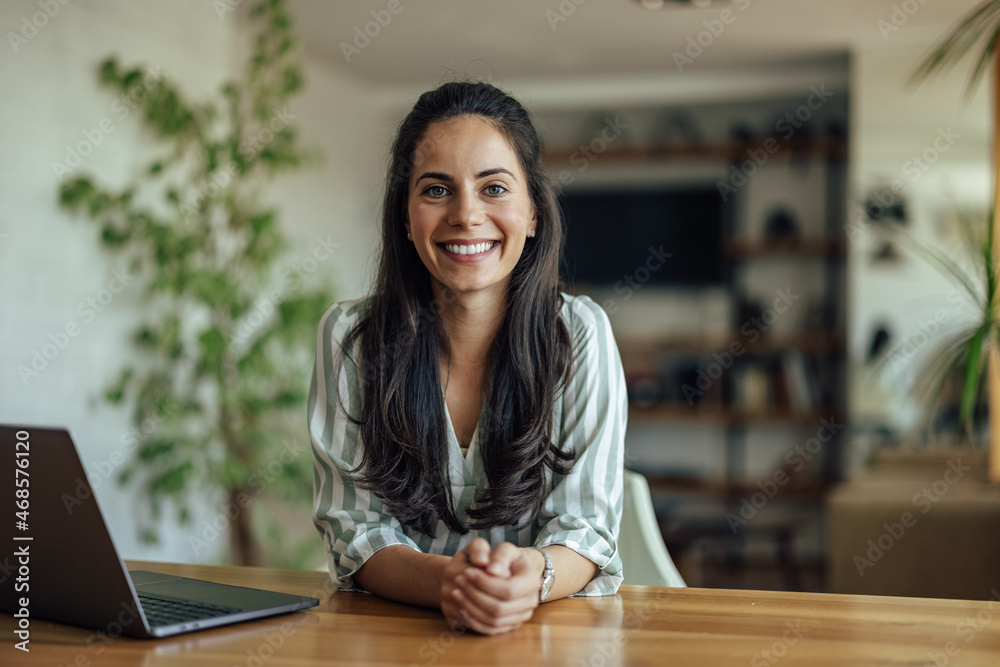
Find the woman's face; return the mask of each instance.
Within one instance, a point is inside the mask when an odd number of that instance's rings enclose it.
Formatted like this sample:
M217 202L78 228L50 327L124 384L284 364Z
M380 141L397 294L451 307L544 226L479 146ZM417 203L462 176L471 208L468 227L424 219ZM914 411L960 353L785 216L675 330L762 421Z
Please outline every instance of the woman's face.
M535 216L525 176L515 153L502 134L481 118L469 116L451 119L431 125L415 150L414 169L409 182L407 227L418 254L430 273L435 294L439 296L443 287L461 294L480 293L504 299L511 274L522 252L526 239L535 228Z

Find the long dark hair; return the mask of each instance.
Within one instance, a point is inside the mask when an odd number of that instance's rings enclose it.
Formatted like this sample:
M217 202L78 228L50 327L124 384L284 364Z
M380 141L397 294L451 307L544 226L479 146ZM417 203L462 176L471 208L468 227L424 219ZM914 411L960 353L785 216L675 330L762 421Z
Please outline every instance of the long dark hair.
M427 535L435 535L438 520L457 533L503 525L518 525L538 512L544 495L544 466L561 475L568 474L576 454L562 451L553 442L553 408L572 361L571 340L559 313L563 304L557 272L563 232L555 195L541 165L541 144L528 114L518 101L488 83L450 82L422 95L399 127L392 149L383 207L381 256L374 291L364 315L342 343L346 354L357 354L363 414L349 416L359 427L363 456L354 473L356 483L380 496L386 510L399 521ZM448 468L448 438L438 358L448 343L431 287L430 274L406 236L408 189L418 146L432 124L461 116L478 117L492 124L509 142L528 181L530 198L537 216L536 237L528 239L511 276L505 314L488 354L483 409L477 433L489 488L480 490L466 522L454 512Z

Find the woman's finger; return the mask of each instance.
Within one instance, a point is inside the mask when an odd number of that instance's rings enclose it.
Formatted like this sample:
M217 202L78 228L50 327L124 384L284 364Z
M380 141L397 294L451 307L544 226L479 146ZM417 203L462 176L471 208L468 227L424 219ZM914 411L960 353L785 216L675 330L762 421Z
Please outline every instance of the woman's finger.
M463 551L469 563L478 567L485 567L490 563L491 557L491 548L489 542L483 538L477 537L464 548Z
M480 590L465 577L458 579L459 588L454 591L453 596L462 608L474 608L481 612L480 617L498 618L523 613L531 610L537 606L537 602L528 596L517 597L510 600L501 600Z
M498 577L471 568L464 573L464 578L482 592L501 601L508 601L520 598L528 598L533 600L537 605L541 578L532 573L529 568L520 567L516 563L514 567L515 575L507 577Z
M488 565L485 568L487 572L496 576L505 577L510 576L513 563L520 557L520 548L509 542L504 542L496 547L491 554Z
M467 626L483 634L498 634L518 627L530 619L532 615L531 611L523 612L496 617L483 614L482 610L463 606L460 613L461 617Z

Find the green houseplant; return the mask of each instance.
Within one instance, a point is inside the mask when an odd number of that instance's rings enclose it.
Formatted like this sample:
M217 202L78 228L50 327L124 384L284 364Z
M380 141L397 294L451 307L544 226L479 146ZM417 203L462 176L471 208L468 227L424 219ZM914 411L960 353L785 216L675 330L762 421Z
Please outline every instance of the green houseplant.
M128 186L115 192L85 174L61 183L60 204L97 222L103 247L128 261L144 290L144 317L132 340L139 352L105 394L109 402L131 406L134 427L128 445L132 455L119 476L120 483L137 485L143 490L141 533L144 541L157 541L156 525L167 509L189 528L189 545L198 556L228 534L231 558L235 564L296 566L303 562L303 551L290 548L279 518L283 509L304 517L311 490L311 459L302 424L315 324L332 298L326 290L309 287L336 245L326 238L289 265L276 212L261 203L261 187L277 173L301 166L316 156L302 148L286 103L304 84L290 16L282 0L263 0L249 9L252 43L247 66L240 79L223 85L220 100L196 103L186 99L176 83L165 77L153 79L141 67L123 67L112 57L100 65L100 82L132 104L160 147L143 172ZM209 517L194 524L191 496L212 506Z
M939 364L940 373L932 396L936 394L956 364L963 366L960 408L962 421L971 429L973 413L983 387L987 388L989 409L990 479L1000 483L1000 357L997 352L1000 341L1000 305L996 292L996 261L1000 254L1000 236L995 228L1000 197L1000 170L995 175L995 182L992 214L988 217L986 233L978 248L976 269L971 273L982 275L982 288L972 285L981 305L979 321L972 331L943 349L934 362ZM913 81L921 81L970 57L972 64L967 85L967 94L973 93L993 63L993 88L995 114L1000 112L1000 0L985 0L958 23L930 52L918 65L913 76ZM967 281L969 272L949 261L941 253L923 253L959 281ZM994 166L1000 163L1000 119L994 117Z
M922 259L957 286L949 296L949 304L970 305L974 316L971 322L952 329L918 365L917 377L923 378L914 385L915 393L928 407L923 420L928 427L938 417L943 403L957 406L957 414L950 416L974 443L983 415L982 395L984 386L986 356L1000 338L1000 324L995 316L997 298L997 278L993 261L993 221L977 212L956 207L954 221L963 241L961 254L954 256L917 238L890 224L881 226L883 233ZM896 368L905 365L912 359L923 337L935 335L933 328L930 334L922 330L913 341L906 341L882 361L882 365ZM949 395L948 400L942 401L945 394Z

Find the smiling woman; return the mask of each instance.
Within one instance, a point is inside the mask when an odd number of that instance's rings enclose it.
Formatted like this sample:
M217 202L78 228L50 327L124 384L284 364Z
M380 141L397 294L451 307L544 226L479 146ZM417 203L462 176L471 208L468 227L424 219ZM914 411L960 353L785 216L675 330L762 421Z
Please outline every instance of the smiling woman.
M331 575L341 589L362 590L405 602L440 608L452 627L466 627L485 634L505 633L530 619L538 603L571 595L614 595L623 578L617 543L622 503L623 443L627 402L621 363L606 315L592 300L559 292L558 262L562 239L559 211L540 162L540 142L526 111L511 97L489 84L450 83L423 95L399 128L387 177L379 270L371 298L333 305L320 322L309 413L315 468L315 521L329 553Z

